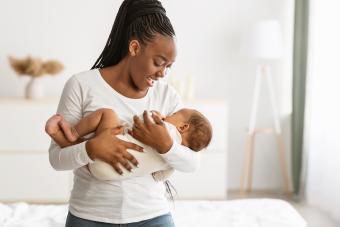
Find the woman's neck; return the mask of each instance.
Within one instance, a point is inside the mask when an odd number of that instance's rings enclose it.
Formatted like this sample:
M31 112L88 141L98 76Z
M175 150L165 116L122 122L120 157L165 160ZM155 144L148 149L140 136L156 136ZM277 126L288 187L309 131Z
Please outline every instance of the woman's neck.
M138 89L134 84L129 74L128 68L127 65L127 61L128 60L124 59L122 61L117 64L118 65L103 68L99 70L104 80L115 90L119 93L126 97L135 99L142 98L147 94L147 90L143 91L139 90Z

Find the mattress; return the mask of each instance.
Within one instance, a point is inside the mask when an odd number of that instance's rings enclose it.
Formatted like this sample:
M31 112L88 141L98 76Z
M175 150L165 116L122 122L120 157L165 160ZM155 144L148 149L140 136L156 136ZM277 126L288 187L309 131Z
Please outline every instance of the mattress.
M219 201L175 201L172 205L172 213L176 227L268 227L307 227L307 223L291 205L285 201L273 199L245 199L241 200ZM31 205L26 203L0 204L0 227L63 227L65 222L68 207L65 205Z

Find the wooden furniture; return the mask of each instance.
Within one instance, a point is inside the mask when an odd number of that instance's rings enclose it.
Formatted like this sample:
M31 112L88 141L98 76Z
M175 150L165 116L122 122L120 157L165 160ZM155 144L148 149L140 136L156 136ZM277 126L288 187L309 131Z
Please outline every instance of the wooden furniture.
M279 157L282 175L284 183L284 188L285 192L289 195L290 191L288 172L286 161L284 142L282 136L278 113L274 93L273 85L268 66L262 66L258 66L256 76L254 94L252 106L251 117L250 119L246 142L246 147L243 173L241 179L240 193L243 196L252 189L252 174L254 154L254 149L256 134L261 133L275 133L278 147ZM271 104L272 113L273 121L274 128L256 128L256 118L258 107L259 96L260 94L261 82L263 77L265 77L267 86L269 90L269 96Z
M0 178L1 182L0 195L0 202L11 202L22 201L40 203L64 203L68 201L73 184L73 175L72 171L56 171L50 166L48 154L48 149L50 142L50 138L44 133L44 126L47 119L56 112L58 99L47 99L39 101L31 101L19 98L0 98L0 111L1 115L0 122L1 127L0 134ZM196 173L192 174L177 173L173 178L173 183L177 189L181 198L225 198L226 194L226 183L227 179L226 172L226 147L227 133L226 106L223 102L200 101L187 104L188 106L195 107L203 112L212 122L216 138L212 142L210 149L202 154L202 161L200 170Z

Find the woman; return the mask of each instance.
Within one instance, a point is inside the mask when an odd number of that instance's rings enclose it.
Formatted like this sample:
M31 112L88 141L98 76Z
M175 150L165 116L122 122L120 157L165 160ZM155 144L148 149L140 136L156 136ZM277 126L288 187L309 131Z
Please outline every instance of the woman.
M165 76L167 69L171 67L176 57L175 33L163 7L157 0L124 0L118 12L110 35L103 51L91 70L74 75L66 83L61 97L57 112L65 117L71 124L75 124L83 117L99 108L112 108L118 114L119 118L134 125L131 134L136 139L156 149L164 159L174 168L180 171L190 172L197 168L198 154L187 148L172 141L161 119L153 116L156 123L144 124L141 120L133 116L140 115L145 110L156 110L166 115L170 114L181 108L180 98L174 90L167 85L156 80ZM174 226L169 207L165 194L166 189L163 183L157 183L150 175L119 181L99 181L92 177L86 166L95 159L100 159L112 165L117 172L121 173L120 165L131 171L133 165L138 165L137 161L126 149L134 149L142 152L142 148L134 144L126 142L116 138L119 128L106 130L92 138L79 144L68 147L62 149L52 141L49 151L50 163L57 170L74 170L74 184L69 202L69 211L65 227L90 226L145 226L149 227L158 226L163 227Z

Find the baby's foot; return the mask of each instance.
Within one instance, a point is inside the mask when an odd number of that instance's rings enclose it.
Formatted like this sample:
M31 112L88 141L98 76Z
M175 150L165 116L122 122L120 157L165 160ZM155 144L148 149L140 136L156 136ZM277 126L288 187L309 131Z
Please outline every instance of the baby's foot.
M61 121L58 122L59 125L62 129L68 141L73 142L77 141L77 140L79 137L79 135L74 127L73 127L66 121L62 118Z
M47 120L45 127L45 132L51 136L52 137L57 134L60 130L59 123L62 119L62 116L58 114L56 114Z

